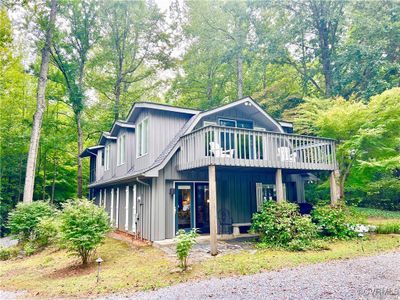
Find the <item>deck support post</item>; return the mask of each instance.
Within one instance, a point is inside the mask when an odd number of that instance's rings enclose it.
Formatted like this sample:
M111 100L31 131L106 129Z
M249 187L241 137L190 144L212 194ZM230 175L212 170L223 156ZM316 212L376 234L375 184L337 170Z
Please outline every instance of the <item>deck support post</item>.
M276 178L276 190L277 202L279 203L284 201L285 199L283 187L282 176L282 169L278 168L276 171L275 180Z
M208 169L209 175L209 209L210 231L210 245L211 255L215 256L218 252L217 247L217 206L216 177L216 169L215 165L209 165Z
M339 172L338 170L334 170L330 172L330 188L331 204L334 205L335 205L340 198L340 187L338 181L339 183Z

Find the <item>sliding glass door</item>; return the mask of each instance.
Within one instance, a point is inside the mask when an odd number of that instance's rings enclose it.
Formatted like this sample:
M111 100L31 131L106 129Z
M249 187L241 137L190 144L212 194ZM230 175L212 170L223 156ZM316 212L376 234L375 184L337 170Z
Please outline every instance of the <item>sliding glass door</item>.
M197 228L200 233L209 233L209 192L208 183L204 182L177 182L175 185L175 197L176 213L175 217L176 231L182 229L187 231L193 228Z

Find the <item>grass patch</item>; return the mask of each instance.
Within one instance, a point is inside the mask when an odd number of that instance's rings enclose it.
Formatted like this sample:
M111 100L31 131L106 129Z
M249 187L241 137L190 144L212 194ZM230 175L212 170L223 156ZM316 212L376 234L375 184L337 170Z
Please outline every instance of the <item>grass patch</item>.
M209 260L204 263L205 270L210 274L227 275L240 275L257 273L262 271L273 270L289 267L294 267L299 265L317 263L331 260L352 258L359 256L372 254L383 251L399 249L400 245L400 235L370 235L368 240L358 240L338 241L329 243L330 250L294 252L273 250L260 250L253 254L245 253L227 255L218 257L213 260Z
M391 211L383 210L372 208L368 208L356 207L355 209L359 212L367 217L377 218L388 219L400 219L400 211Z
M367 219L367 223L373 225L380 225L397 223L400 224L400 212L398 211L391 211L383 210L372 208L365 208L357 207L354 209Z
M387 235L371 235L368 240L339 241L328 244L331 250L295 252L271 250L258 250L253 252L243 251L238 253L215 257L193 265L191 270L183 273L170 273L177 266L177 262L171 260L161 250L148 246L144 246L135 248L122 241L107 238L104 244L98 250L97 256L101 256L103 260L100 283L96 285L96 273L97 269L94 262L85 268L81 267L78 259L68 256L64 250L57 251L49 249L24 259L17 259L0 263L0 290L27 290L33 295L40 297L50 297L87 296L117 292L144 290L149 290L190 280L204 278L212 276L226 276L257 273L263 271L314 263L337 259L342 259L399 249L400 245L400 235Z
M400 234L400 222L396 222L398 223L391 223L381 224L377 226L376 233L383 234L389 234L393 233L396 234Z

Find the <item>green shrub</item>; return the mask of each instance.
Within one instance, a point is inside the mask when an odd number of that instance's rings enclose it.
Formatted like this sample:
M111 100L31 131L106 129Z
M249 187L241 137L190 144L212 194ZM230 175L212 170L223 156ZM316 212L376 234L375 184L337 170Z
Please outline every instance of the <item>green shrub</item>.
M388 223L384 224L378 225L375 231L376 233L383 234L390 234L394 233L396 234L400 234L400 223Z
M186 270L187 268L187 259L194 244L196 243L197 231L194 227L190 232L186 232L182 229L177 231L176 242L176 253L180 262L180 266L182 270Z
M36 201L28 204L23 203L19 203L15 209L9 214L8 226L12 234L18 235L19 239L23 241L28 240L33 233L35 229L41 218L53 216L55 212L54 208L50 206L48 202L40 201Z
M10 259L12 257L12 253L10 248L8 248L0 247L0 260L2 261Z
M319 228L320 235L342 239L350 238L355 237L358 235L355 231L350 228L361 221L354 211L349 209L344 204L338 204L334 206L330 205L318 206L311 212L313 222L317 224Z
M58 219L54 217L45 217L41 219L40 220L34 232L35 233L34 240L38 247L41 248L45 247L54 242L58 241L59 235L59 227L60 225Z
M400 211L400 178L385 178L368 184L365 189L366 193L366 197L361 201L360 206L376 208L386 210L396 211Z
M313 240L317 235L317 228L311 221L310 217L300 215L297 204L287 202L277 203L273 201L265 201L260 212L254 214L252 220L252 230L260 234L260 241L265 244L275 246L296 250L305 250L313 247Z
M69 200L64 206L63 212L60 215L61 222L60 229L61 240L64 244L68 251L81 258L83 264L87 264L89 259L99 245L103 242L106 235L111 229L108 216L104 209L97 206L85 199Z
M24 244L23 249L25 253L26 256L30 256L37 252L37 247L36 247L34 242L30 241L29 241Z

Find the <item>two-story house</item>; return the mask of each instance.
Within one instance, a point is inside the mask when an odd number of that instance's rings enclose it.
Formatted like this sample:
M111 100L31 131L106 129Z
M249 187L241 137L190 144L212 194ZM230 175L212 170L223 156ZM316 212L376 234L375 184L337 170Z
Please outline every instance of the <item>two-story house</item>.
M86 149L80 156L90 158L90 197L108 212L115 227L151 241L173 238L178 229L198 228L201 233L210 234L212 242L216 240L217 234L236 233L250 225L252 214L259 209L263 201L270 199L278 201L304 202L304 183L313 171L331 171L331 197L334 202L338 197L336 178L335 141L330 139L293 134L292 123L280 122L271 117L250 96L242 99L214 109L204 111L146 102L139 102L134 104L125 121L116 121L109 132L102 134L97 145Z

